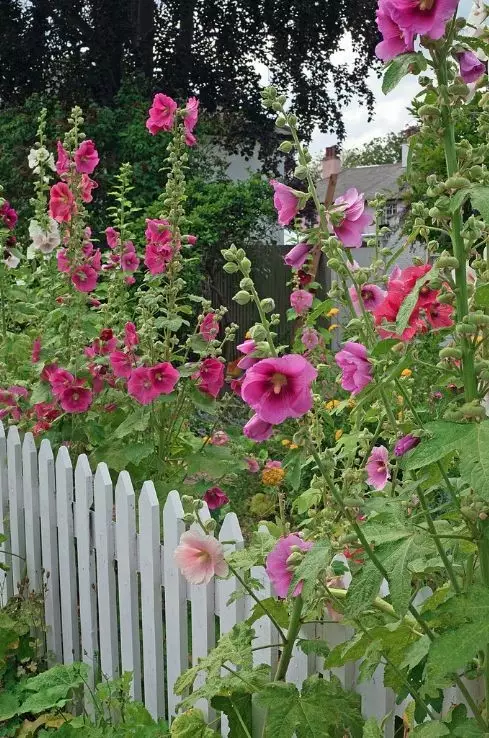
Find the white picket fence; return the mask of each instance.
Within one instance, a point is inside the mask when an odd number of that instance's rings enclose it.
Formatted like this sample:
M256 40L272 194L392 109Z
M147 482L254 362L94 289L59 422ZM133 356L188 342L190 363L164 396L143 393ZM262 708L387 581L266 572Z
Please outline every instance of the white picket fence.
M227 603L239 585L234 578L213 581L207 586L188 586L174 562L173 553L185 528L181 501L177 491L170 492L162 512L152 482L145 482L137 498L128 472L121 472L114 490L107 466L101 462L93 475L85 454L79 457L74 468L66 447L61 447L55 460L49 441L43 440L38 451L30 432L21 440L17 428L10 427L7 437L0 421L0 532L8 537L0 553L0 560L10 565L9 572L0 572L0 605L17 590L17 584L27 576L32 592L45 587L46 647L51 663L82 660L90 666L92 682L100 674L109 679L128 671L133 673L132 693L135 699L142 700L154 718L175 716L179 699L172 691L177 677L211 650L219 636L247 617L255 602L246 598ZM393 738L395 714L402 715L403 706L395 706L393 693L382 686L382 666L368 683L357 684L358 664L350 664L334 671L346 687L361 693L364 715L381 718L390 713L385 725L385 738ZM322 659L295 651L287 677L299 686L308 675L322 672ZM306 626L305 638L325 638L332 647L348 637L347 629L337 622L321 626ZM243 547L243 538L236 514L228 513L218 534L228 550ZM257 621L255 648L278 643L277 633L267 618ZM279 653L278 646L254 651L255 662L276 665ZM263 569L258 567L251 573L264 585L259 595L263 600L271 595L270 585ZM447 704L462 702L456 691L447 693ZM207 704L198 704L210 719L215 717ZM222 736L228 735L226 717L221 720Z

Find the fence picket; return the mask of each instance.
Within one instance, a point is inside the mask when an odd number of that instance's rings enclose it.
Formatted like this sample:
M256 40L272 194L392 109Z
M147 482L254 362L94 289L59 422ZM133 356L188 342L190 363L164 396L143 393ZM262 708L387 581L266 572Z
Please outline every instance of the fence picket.
M7 456L7 443L3 424L0 420L0 536L5 536L5 542L0 545L0 563L4 564L8 567L8 571L4 571L0 568L0 606L4 606L13 593L11 566L11 549L9 525L9 502L8 479Z
M62 660L61 614L60 603L60 592L58 554L54 457L50 443L46 439L41 442L39 454L39 505L41 529L42 569L44 579L45 595L46 644L48 662L50 666Z
M77 546L77 559L79 594L80 627L82 659L89 667L88 687L94 687L97 665L96 660L98 652L95 561L90 518L90 511L93 501L93 477L86 455L80 455L75 468L75 531ZM88 707L93 711L93 706L88 699Z
M38 462L37 451L32 433L26 433L24 439L22 447L24 505L26 550L26 560L27 574L29 581L29 592L39 592L41 587L41 535L40 524L39 491Z
M8 434L7 441L8 476L9 498L9 512L10 540L13 554L11 563L12 567L13 589L16 593L19 584L25 575L26 552L25 543L25 524L23 490L22 457L22 449L19 434L16 427L11 427Z
M171 490L164 505L163 514L164 555L164 581L166 665L168 700L168 717L172 718L176 713L176 707L179 701L173 690L176 680L189 666L188 652L187 597L187 586L185 580L174 561L173 554L185 529L183 518L184 512L178 492Z
M268 617L264 616L256 621L254 625L255 637L253 644L255 648L267 647L253 652L253 662L255 666L262 664L266 664L270 666L272 678L277 665L279 636L277 630ZM260 582L262 588L256 594L259 599L264 600L272 596L272 589L270 581L263 567L253 567L251 571L252 578ZM262 735L263 729L263 724L266 712L254 703L252 716L253 720L253 735ZM250 596L247 601L248 606L246 615L251 614L251 610L257 605Z
M101 463L97 468L94 480L94 515L97 585L99 620L100 668L104 678L111 679L116 678L120 675L119 662L119 654L116 581L114 562L114 533L112 524L114 507L113 487L107 464Z
M141 587L141 602L144 684L144 704L155 720L165 716L164 681L163 636L162 587L160 528L160 508L153 482L147 482L143 485L139 500L139 556Z
M132 672L133 678L131 689L131 694L135 700L141 700L142 695L141 682L141 663L139 629L138 583L137 572L137 538L136 525L135 494L129 474L123 470L119 476L116 488L116 550L118 570L119 612L121 649L121 660L122 672Z
M62 631L63 659L65 665L80 660L80 644L78 610L77 577L74 536L73 469L67 448L63 445L59 450L56 461L56 504L58 527L59 570Z

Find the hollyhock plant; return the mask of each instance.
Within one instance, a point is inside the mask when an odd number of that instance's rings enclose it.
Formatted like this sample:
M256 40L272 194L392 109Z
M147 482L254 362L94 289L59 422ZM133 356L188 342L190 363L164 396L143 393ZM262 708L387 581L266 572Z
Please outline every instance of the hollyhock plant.
M217 338L219 331L219 317L214 313L207 313L200 324L199 328L199 332L203 339L207 342L209 342Z
M382 446L378 446L373 448L366 465L366 469L368 474L367 481L375 490L383 490L391 476L388 465L389 453L386 447Z
M203 360L197 372L191 376L197 379L197 385L200 391L215 398L217 397L224 384L225 372L225 367L223 363L217 359L212 357Z
M260 420L276 425L281 423L288 418L299 418L310 410L313 402L311 386L317 376L317 370L302 356L295 354L291 354L283 357L265 359L258 362L248 369L242 387L242 399L254 409Z
M366 284L361 286L360 293L363 305L367 312L374 312L382 303L386 296L386 292L376 285L372 284ZM353 286L349 288L350 297L356 314L361 317L362 313L358 292L356 288Z
M207 505L210 510L215 510L221 508L229 502L229 498L221 488L217 487L212 487L206 491L203 498Z
M341 384L344 389L355 395L362 391L372 380L373 376L373 368L368 357L368 352L365 346L359 343L350 341L345 343L343 349L335 355L335 360L342 371Z
M149 243L146 247L144 262L152 275L154 276L165 272L173 254L172 247L168 244Z
M331 211L334 219L333 228L335 234L345 247L352 248L357 248L361 247L366 227L373 223L373 215L365 210L365 202L363 193L359 193L355 188L350 188L345 194L337 198Z
M294 290L290 297L290 302L291 306L299 316L311 308L313 301L313 295L311 292L304 290Z
M305 242L301 242L295 246L285 255L284 260L285 264L297 270L302 268L309 257L311 250L311 246Z
M378 58L385 62L390 61L401 54L414 51L414 32L401 28L398 23L396 9L394 3L388 0L385 0L379 4L376 15L378 28L384 39L376 46L375 52Z
M31 239L33 249L40 252L45 255L52 253L60 244L60 237L59 226L56 220L51 217L45 230L35 219L30 221L29 230L29 235Z
M459 62L460 70L460 74L464 82L468 84L477 82L486 72L486 65L471 51L465 51L457 54L457 58Z
M413 434L408 434L397 441L394 447L394 453L396 457L401 457L417 446L420 442L421 438L411 435Z
M189 146L193 146L196 144L197 140L193 133L193 131L197 123L198 119L199 102L197 98L193 97L190 97L187 102L185 110L184 124L185 138L186 144Z
M279 539L274 548L267 556L266 565L266 572L271 582L278 597L285 599L288 595L294 572L292 567L288 564L288 560L292 553L292 548L296 547L305 553L313 547L313 542L307 542L295 534L291 534L286 537ZM293 598L301 595L303 585L300 581L292 593Z
M275 180L270 180L270 183L274 189L274 205L278 213L278 218L279 224L285 226L289 224L292 219L294 219L298 212L301 192L300 194L291 188Z
M49 212L50 216L55 220L59 222L70 222L73 216L77 211L76 203L72 192L68 185L64 182L59 182L51 187L50 193Z
M205 536L196 530L192 530L182 534L179 544L175 550L174 555L175 562L188 582L195 585L208 584L214 576L224 578L228 575L229 568L224 556L223 545L212 536Z
M125 250L121 258L121 266L123 271L133 273L137 270L139 266L140 260L135 251L133 246L133 250Z
M162 131L170 131L173 126L175 118L175 114L178 106L176 102L170 97L161 93L157 93L154 97L152 106L149 111L149 117L146 123L146 127L153 136Z
M251 440L257 442L262 442L267 440L272 436L274 429L273 424L262 420L255 414L245 425L243 429L244 435Z
M78 173L89 175L93 173L100 160L94 142L88 138L80 144L74 155L75 166Z
M150 404L158 397L160 393L154 381L149 367L145 366L141 366L132 370L127 385L128 393L141 404L145 405Z

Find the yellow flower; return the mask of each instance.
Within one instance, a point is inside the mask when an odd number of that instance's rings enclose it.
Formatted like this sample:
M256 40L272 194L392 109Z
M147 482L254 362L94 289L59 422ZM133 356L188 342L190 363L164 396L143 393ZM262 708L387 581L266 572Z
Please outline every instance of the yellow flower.
M409 369L407 368L402 371L400 376L403 377L407 378L411 377L413 372Z
M400 411L397 416L398 420L402 421L403 419L403 413L404 412Z
M251 335L250 331L247 331L245 335L245 339L248 340L250 340L252 336Z
M291 441L288 439L283 439L281 442L284 447L287 447L291 445Z
M338 400L331 400L323 404L326 410L332 410L334 409L340 405L340 401Z
M326 313L326 317L330 318L334 317L339 314L340 310L337 308L332 308Z
M337 324L332 324L329 328L328 330L331 332L339 328L340 326Z
M299 445L294 443L291 443L289 448L291 449L289 450L295 450L299 448Z
M356 401L354 399L350 398L348 401L348 406L351 410L352 409L356 406Z
M335 441L339 441L343 435L344 431L340 429L335 431Z
M265 467L262 472L262 481L264 485L269 486L276 486L280 484L283 480L285 476L285 471L283 468L275 467Z

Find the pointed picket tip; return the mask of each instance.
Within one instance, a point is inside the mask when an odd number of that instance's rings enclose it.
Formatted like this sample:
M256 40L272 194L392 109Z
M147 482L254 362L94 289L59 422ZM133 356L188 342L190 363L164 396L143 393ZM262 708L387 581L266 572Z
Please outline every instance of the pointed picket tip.
M23 451L24 455L29 454L37 453L36 445L33 434L31 432L27 432L24 437L23 446Z
M15 426L11 426L8 432L7 441L7 442L10 446L20 445L21 444L19 432L17 427Z
M65 470L72 470L72 463L70 455L68 449L65 445L61 445L59 449L57 454L56 461L56 467L58 471Z
M237 516L234 512L231 512L226 515L222 524L219 536L219 540L224 541L232 541L236 544L242 544L244 541L243 536Z
M139 498L138 502L140 511L143 508L153 509L154 508L159 508L159 503L154 485L152 481L146 481L143 485Z
M2 440L6 438L5 429L2 421L0 419L0 440Z
M48 439L43 439L40 444L39 457L39 463L45 463L49 462L54 461L54 457L52 448L51 444Z
M126 498L134 497L135 495L133 486L131 478L127 471L122 471L119 475L116 486L116 503L122 502Z
M183 519L184 514L184 510L182 504L179 493L175 490L172 490L168 495L164 507L164 512L172 514L178 519Z
M94 481L96 485L107 487L112 487L112 482L108 467L106 463L103 462L98 464L95 474Z
M91 468L86 454L82 454L78 457L75 469L75 475L91 476L92 474Z

